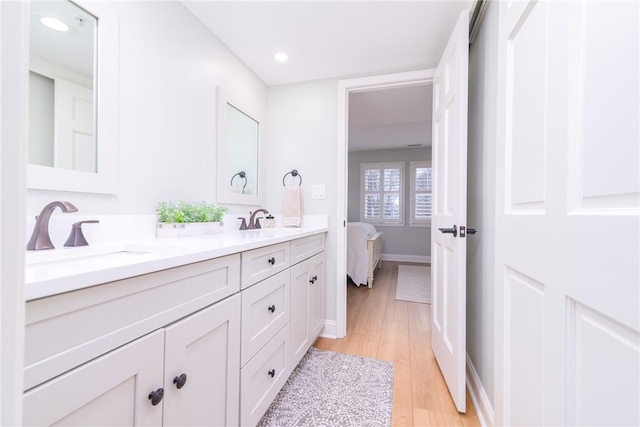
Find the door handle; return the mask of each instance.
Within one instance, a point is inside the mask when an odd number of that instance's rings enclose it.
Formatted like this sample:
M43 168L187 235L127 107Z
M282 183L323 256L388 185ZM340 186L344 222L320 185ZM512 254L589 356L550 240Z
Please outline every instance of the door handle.
M463 226L461 226L459 232L461 238L465 238L467 235L468 234L476 234L477 230L473 228L466 228Z
M440 231L445 234L450 233L448 234L453 234L454 237L457 237L457 233L458 233L456 224L451 228L439 228Z

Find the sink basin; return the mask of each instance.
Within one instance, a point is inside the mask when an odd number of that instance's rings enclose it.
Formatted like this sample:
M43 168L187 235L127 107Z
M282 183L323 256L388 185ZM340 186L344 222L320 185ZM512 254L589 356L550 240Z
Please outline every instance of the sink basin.
M299 228L265 228L258 230L262 233L266 235L287 235L300 233L305 231L305 229Z
M97 246L90 246L74 248L66 248L42 251L30 251L26 253L25 261L26 267L41 267L79 262L105 262L122 261L135 258L168 249L152 245L142 245L120 244L121 245Z

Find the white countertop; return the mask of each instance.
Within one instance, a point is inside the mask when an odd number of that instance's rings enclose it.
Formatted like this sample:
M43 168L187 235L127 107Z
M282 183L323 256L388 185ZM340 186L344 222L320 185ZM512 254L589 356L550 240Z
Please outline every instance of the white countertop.
M325 226L304 228L268 229L239 231L226 229L224 233L206 236L182 238L151 238L122 241L111 244L106 243L77 248L64 248L47 251L28 252L26 258L25 281L25 297L27 301L163 270L292 240L329 231Z

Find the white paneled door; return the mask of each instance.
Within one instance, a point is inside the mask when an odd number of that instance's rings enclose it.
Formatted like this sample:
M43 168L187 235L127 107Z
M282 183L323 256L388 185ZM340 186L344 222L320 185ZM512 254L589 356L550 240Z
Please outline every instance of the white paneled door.
M466 322L466 244L467 146L468 42L468 11L463 11L448 43L434 76L433 85L433 147L432 158L434 181L432 231L432 279L431 346L458 411L465 412Z
M496 425L640 425L640 188L639 75L640 3L608 1L568 2L522 1L500 3L498 128L496 248Z
M55 94L54 119L55 139L54 162L56 167L87 172L96 172L96 154L94 136L93 91L86 88L56 77L55 82Z

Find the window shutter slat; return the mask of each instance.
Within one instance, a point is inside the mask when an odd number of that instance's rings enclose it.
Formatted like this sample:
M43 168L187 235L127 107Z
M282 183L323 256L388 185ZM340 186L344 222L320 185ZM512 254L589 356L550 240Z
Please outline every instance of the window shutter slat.
M427 220L431 219L432 211L432 194L415 194L415 210L414 214L416 220Z
M400 169L394 168L392 169L384 169L384 191L400 191L400 180L401 178L400 173Z
M366 169L364 175L364 183L365 191L380 191L380 169Z
M400 219L400 194L385 194L384 199L384 219Z
M432 168L416 168L415 177L415 191L432 191Z
M366 194L365 197L364 215L365 219L376 219L380 218L380 194Z

